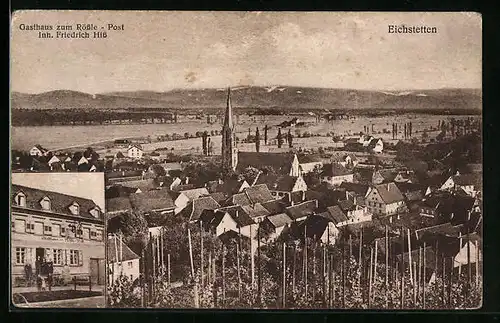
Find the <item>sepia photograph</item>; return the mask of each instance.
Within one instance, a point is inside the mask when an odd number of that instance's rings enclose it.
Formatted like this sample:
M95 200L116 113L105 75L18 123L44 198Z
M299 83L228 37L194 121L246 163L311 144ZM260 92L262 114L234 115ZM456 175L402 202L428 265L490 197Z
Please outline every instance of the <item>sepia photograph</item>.
M482 23L480 14L464 12L310 12L120 11L17 11L11 19L11 161L15 204L21 191L27 202L35 191L34 207L45 216L59 213L43 213L43 199L54 193L37 179L29 180L32 185L15 183L17 176L71 176L54 191L78 197L69 188L76 184L84 192L103 194L102 204L91 197L64 198L61 218L72 219L73 201L85 201L86 223L91 233L106 225L106 234L91 242L106 247L105 271L99 255L83 249L83 267L76 268L69 252L66 259L70 267L68 291L106 292L106 307L115 308L465 310L483 306L482 179ZM23 289L44 294L37 281L55 290L56 264L54 254L38 248L74 248L41 244L22 245L23 238L12 240L13 280L20 283L14 298L31 304ZM25 267L40 257L54 264L50 275L35 274L35 283L25 277ZM101 184L78 182L82 173L104 176Z
M104 177L102 173L13 173L12 177L11 196L11 232L10 236L11 250L11 299L14 306L34 308L40 307L51 308L94 308L105 307L105 279L106 275L105 254Z

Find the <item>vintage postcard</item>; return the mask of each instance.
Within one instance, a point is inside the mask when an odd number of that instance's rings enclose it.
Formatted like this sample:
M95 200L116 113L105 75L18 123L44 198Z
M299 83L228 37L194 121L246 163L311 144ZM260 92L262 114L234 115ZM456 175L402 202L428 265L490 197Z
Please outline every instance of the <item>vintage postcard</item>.
M106 262L104 204L104 173L12 173L11 200L11 288L13 304L18 307L67 307L86 308L105 307Z
M106 307L118 308L379 309L469 309L482 307L482 55L482 23L480 14L463 12L284 12L142 11L15 11L11 23L11 77L12 263L13 294L16 304L53 302L82 292L80 301L64 303L69 307L98 305L92 293L106 293ZM82 223L83 237L62 236L63 223ZM103 176L103 182L86 182L80 175L90 173ZM101 248L105 243L107 255L103 271ZM47 262L53 270L49 275L40 271Z

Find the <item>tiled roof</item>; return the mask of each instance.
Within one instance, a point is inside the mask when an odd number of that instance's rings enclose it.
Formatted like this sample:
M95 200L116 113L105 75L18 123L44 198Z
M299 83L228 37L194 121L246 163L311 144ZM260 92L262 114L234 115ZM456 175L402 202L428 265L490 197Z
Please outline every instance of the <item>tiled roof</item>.
M245 193L237 193L239 194L235 194L228 199L232 205L249 205L253 203L251 201Z
M265 184L261 184L259 185L255 185L251 187L244 189L244 192L247 196L251 202L253 204L266 202L274 199L270 191L266 185Z
M154 189L158 186L156 182L152 179L146 179L144 180L140 180L126 181L120 182L121 185L125 187L132 188L137 188L141 190L142 191L146 191Z
M292 164L295 155L290 153L282 153L260 152L238 152L238 159L237 170L243 170L249 166L259 169L265 166L270 167L280 174L289 174Z
M107 250L107 260L112 263L120 261L128 261L136 259L140 259L140 257L134 252L124 243L120 243L120 238L118 237L115 238L109 235L108 239L108 243L106 244Z
M297 181L298 177L294 176L286 175L279 176L269 175L264 175L262 174L257 178L256 185L263 184L267 185L267 187L271 190L290 192L294 186Z
M348 220L347 217L339 206L332 206L327 208L328 213L331 220L336 224L341 223L339 222L344 222Z
M88 212L96 208L100 211L99 220L103 220L104 218L102 211L91 199L73 196L61 193L45 190L14 184L11 185L11 205L16 207L15 196L22 191L26 197L26 208L29 209L43 211L40 201L45 197L49 197L50 201L51 212L79 218L86 218L97 219ZM74 203L78 203L80 210L80 215L76 216L72 214L69 208Z
M338 200L338 205L344 213L345 212L355 210L356 208L353 202L349 200L340 200L339 202Z
M353 172L349 170L340 164L338 163L332 163L330 164L325 164L323 167L322 177L323 176L333 177L338 176L343 176L353 174Z
M357 195L361 196L365 196L368 190L369 186L365 184L360 183L342 182L340 186L340 188L342 188L350 192L355 192L356 194Z
M221 192L214 192L216 193L211 193L210 195L218 204L225 202L227 198L225 194Z
M286 206L283 201L277 200L274 200L262 203L261 204L262 206L267 209L270 213L271 214L276 214L280 213L284 211Z
M468 174L456 175L452 177L455 184L460 186L464 186L473 185L478 188L481 188L482 184L482 175L473 173L474 174Z
M197 188L185 190L180 190L179 192L185 195L191 201L200 197L209 195L209 193L207 189L203 187L204 188Z
M389 204L404 200L404 197L401 192L398 188L394 183L389 183L387 184L380 184L375 186L375 188L378 192L384 202L384 203Z
M130 195L130 200L133 207L145 212L152 211L161 210L174 209L175 205L173 200L171 196L169 195L169 191L165 189L159 190L154 190L141 193L135 193Z
M278 228L289 224L293 222L292 221L288 215L284 213L278 213L280 214L271 215L267 217L267 220L276 228Z
M308 155L299 154L301 155L297 155L298 159L300 164L313 163L317 163L322 162L321 158L319 156L311 154L306 154Z
M287 207L285 212L289 215L292 220L296 220L300 218L308 216L314 214L317 208L317 200L311 200L313 201L308 201L292 206Z
M229 214L238 225L240 227L244 227L255 223L250 215L247 211L247 210L242 207L243 206L231 206L218 209L218 212L225 212Z
M132 206L130 202L129 197L118 197L114 198L106 199L106 212L110 213L111 212L117 212L131 210Z
M201 197L193 200L181 211L179 215L183 218L189 221L197 221L204 210L208 209L209 210L215 210L221 206L210 196L206 197Z
M244 211L252 218L258 217L267 216L271 214L262 204L258 203L257 203L253 205L249 205L241 206Z

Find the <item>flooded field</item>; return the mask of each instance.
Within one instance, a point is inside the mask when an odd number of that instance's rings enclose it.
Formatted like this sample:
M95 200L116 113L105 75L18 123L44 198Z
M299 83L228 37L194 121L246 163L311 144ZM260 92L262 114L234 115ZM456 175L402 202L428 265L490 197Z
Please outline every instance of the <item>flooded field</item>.
M37 126L11 127L11 149L28 150L35 144L39 144L51 150L66 149L83 146L93 146L100 150L105 150L104 142L124 138L150 137L153 143L144 145L145 151L151 151L158 148L167 147L176 150L191 150L201 146L201 138L192 138L174 141L156 142L157 136L176 133L183 137L186 132L193 135L199 131L221 131L221 123L207 124L206 120L195 120L184 118L180 118L178 123L154 124L91 125L71 126ZM328 144L332 140L325 137L332 132L336 134L349 136L359 133L366 125L374 135L385 140L392 140L391 127L392 122L398 123L401 139L403 131L403 124L412 121L414 137L420 137L419 133L437 127L439 120L448 120L451 116L422 114L418 115L401 114L396 116L372 117L356 117L356 119L346 119L329 122L322 121L316 122L315 117L308 116L299 118L299 122L304 122L305 126L290 128L294 137L294 146L315 147ZM255 134L255 128L259 127L262 140L264 124L269 126L268 139L276 138L277 133L277 125L284 121L292 120L293 116L258 116L254 117L240 116L236 126L237 136L241 139L247 137L249 127L251 134ZM220 149L220 136L213 136L214 153L218 153ZM299 132L301 137L304 133L318 134L322 137L298 138ZM240 150L246 150L245 146L253 147L253 144L240 144ZM472 116L452 116L456 119L464 119ZM288 127L282 130L283 135L288 132ZM389 133L383 133L385 128ZM432 132L428 133L432 138ZM472 117L481 118L477 115ZM263 152L267 149L263 147Z

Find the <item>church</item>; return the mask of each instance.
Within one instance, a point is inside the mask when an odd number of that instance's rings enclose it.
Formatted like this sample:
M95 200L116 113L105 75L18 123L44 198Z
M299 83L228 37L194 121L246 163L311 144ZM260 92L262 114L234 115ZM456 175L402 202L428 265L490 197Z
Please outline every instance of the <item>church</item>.
M293 153L250 152L239 152L236 143L236 134L231 101L231 92L229 87L228 92L226 109L222 131L222 162L223 168L226 173L233 171L241 172L248 167L253 167L257 169L261 169L265 167L270 167L279 175L299 176L301 174L299 161L297 155Z

